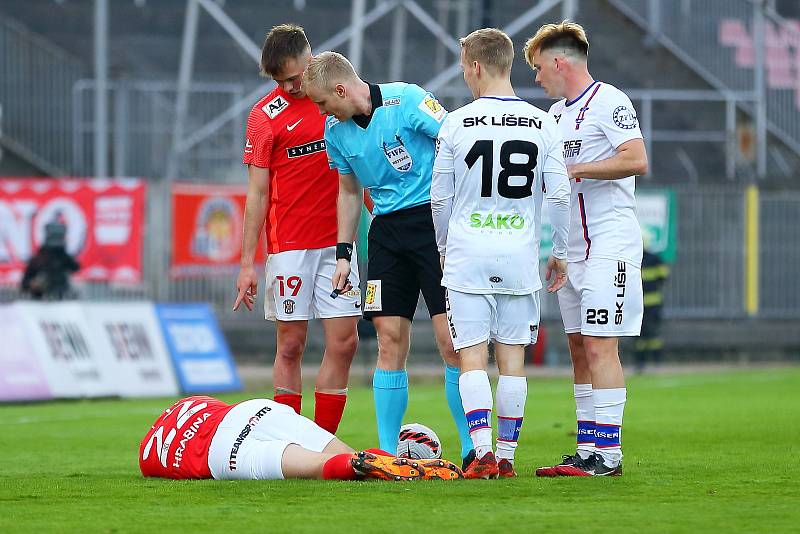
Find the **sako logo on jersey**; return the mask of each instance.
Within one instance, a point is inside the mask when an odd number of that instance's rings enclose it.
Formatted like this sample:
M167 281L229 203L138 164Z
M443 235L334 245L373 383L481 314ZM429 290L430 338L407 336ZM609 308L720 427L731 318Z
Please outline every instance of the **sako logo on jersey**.
M305 156L320 152L324 152L326 149L325 140L317 140L305 144L287 148L287 154L288 158L296 158Z
M484 126L519 127L532 127L538 129L542 129L542 120L534 117L520 117L510 114L505 114L499 117L495 116L490 117L485 115L472 117L465 117L462 122L464 127Z
M576 157L580 154L582 142L579 138L578 140L572 140L564 141L563 146L563 155L565 159L567 158Z
M254 416L250 418L248 422L237 437L231 450L229 457L229 468L232 472L236 470L238 452L244 440L258 423L263 416L271 410L269 406L265 406L254 414Z
M262 105L262 110L272 119L273 119L290 105L282 96L277 96L272 100L263 106Z
M484 213L476 212L471 214L470 219L470 227L473 228L503 230L519 230L525 228L525 221L523 217L517 214L491 213Z

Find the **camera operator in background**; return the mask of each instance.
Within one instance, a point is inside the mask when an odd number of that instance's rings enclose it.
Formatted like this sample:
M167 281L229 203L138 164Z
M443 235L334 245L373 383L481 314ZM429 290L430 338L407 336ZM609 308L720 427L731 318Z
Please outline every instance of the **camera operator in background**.
M31 257L26 267L21 284L21 290L23 294L28 294L33 300L60 300L73 296L69 280L70 274L79 270L80 265L65 249L66 226L56 218L45 226L45 238L41 247L35 255Z

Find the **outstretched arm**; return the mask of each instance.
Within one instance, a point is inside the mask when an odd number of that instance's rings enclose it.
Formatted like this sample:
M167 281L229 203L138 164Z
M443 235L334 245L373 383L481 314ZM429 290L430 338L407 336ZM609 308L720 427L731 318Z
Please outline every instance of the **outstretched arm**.
M243 302L248 310L252 311L257 291L258 279L254 266L257 245L263 229L268 205L269 175L269 169L248 164L248 188L245 208L243 236L240 264L240 270L236 284L238 294L232 310L236 311Z

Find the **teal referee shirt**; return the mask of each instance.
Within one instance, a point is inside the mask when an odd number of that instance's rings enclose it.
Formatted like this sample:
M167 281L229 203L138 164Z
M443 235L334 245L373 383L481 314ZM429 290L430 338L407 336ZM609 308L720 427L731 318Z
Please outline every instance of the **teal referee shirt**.
M326 120L325 139L330 165L341 174L352 174L369 191L374 204L373 215L383 215L430 202L430 190L437 135L447 112L431 93L414 84L397 82L377 85L369 84L373 110L370 116L358 115L342 123L332 116Z

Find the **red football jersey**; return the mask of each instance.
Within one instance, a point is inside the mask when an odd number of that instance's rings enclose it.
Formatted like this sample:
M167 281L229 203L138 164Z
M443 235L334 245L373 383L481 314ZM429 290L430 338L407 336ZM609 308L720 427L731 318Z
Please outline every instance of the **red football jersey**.
M265 227L269 253L293 250L322 248L335 245L337 235L336 204L338 192L338 171L329 168L325 147L324 134L325 117L320 114L315 104L308 98L294 99L278 87L253 106L248 118L243 163L270 169L269 204Z
M234 407L216 399L205 396L192 396L180 400L167 409L155 422L141 443L139 450L139 464L143 476L179 479L195 479L212 478L208 465L208 454L213 436L223 418Z

